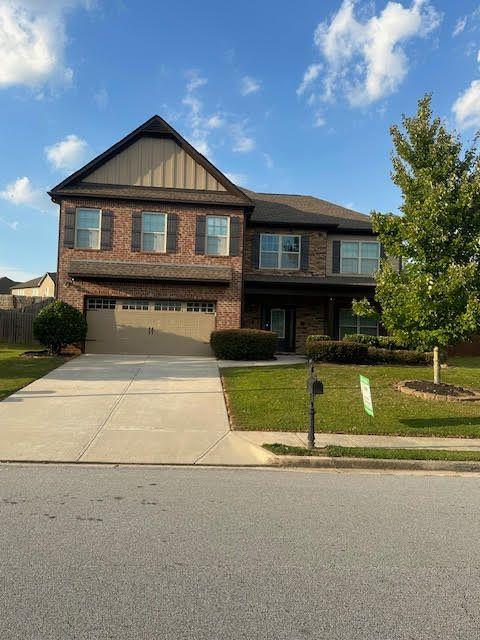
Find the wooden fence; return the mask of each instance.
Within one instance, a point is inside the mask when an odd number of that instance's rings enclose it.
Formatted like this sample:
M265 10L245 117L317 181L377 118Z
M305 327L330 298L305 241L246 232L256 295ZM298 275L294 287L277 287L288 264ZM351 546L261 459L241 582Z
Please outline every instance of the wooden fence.
M33 323L35 318L44 306L50 303L52 299L46 299L21 309L0 310L0 341L5 341L11 343L24 344L37 343L33 336Z

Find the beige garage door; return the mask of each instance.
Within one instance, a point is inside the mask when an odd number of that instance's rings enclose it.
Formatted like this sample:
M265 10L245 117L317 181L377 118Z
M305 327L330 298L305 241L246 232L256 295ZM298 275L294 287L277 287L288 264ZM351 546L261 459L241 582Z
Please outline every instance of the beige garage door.
M87 353L155 355L212 355L209 343L211 333L215 328L215 303L199 301L142 300L99 298L87 298L87 312L88 332L86 344Z

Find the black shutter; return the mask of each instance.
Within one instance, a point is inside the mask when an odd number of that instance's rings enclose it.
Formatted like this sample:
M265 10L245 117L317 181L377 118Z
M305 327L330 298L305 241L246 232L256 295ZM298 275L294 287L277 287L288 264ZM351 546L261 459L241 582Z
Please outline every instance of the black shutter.
M113 231L114 219L113 212L108 210L102 210L101 227L101 250L111 250L113 247Z
M142 216L141 212L133 212L132 217L132 225L131 244L131 248L132 252L139 251L141 250L141 236Z
M205 245L206 223L206 216L201 215L196 217L196 228L195 251L196 254L205 254Z
M341 245L341 241L335 240L332 243L332 273L340 273L340 257Z
M75 242L75 220L76 212L75 208L67 208L65 211L64 236L63 245L67 248L74 248Z
M177 250L177 240L178 220L178 216L175 214L167 214L167 232L166 249L167 253L175 253Z
M301 235L300 256L300 269L303 271L307 271L309 266L309 235Z
M238 256L240 249L240 242L241 222L239 217L230 217L230 241L229 256Z
M252 241L252 266L257 269L259 268L260 258L260 233L254 233Z

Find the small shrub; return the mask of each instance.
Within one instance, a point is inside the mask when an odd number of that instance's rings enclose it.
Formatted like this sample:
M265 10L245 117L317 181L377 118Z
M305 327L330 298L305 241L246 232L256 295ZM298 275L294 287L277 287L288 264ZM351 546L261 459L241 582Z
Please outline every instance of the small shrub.
M85 340L87 332L87 323L82 313L73 307L62 301L55 301L43 308L35 319L33 325L34 337L38 340L54 354L59 354L63 348L70 344L80 343Z
M348 334L343 337L343 341L351 343L363 344L368 346L377 347L379 346L378 337L366 334Z
M316 362L320 361L347 364L360 364L368 362L368 348L366 345L341 341L332 341L323 340L309 343L306 350L308 358Z
M391 336L376 336L365 334L348 334L344 336L343 340L349 342L356 342L360 344L365 344L372 347L394 350L409 350L413 349L413 345L410 345L402 339Z
M332 340L329 336L321 334L312 334L314 335L309 335L306 339L306 345L308 345L314 342Z
M372 364L387 364L410 365L430 365L433 361L433 354L414 350L400 350L369 347L368 350L368 361Z
M216 357L220 359L233 360L266 360L273 359L277 346L277 336L274 332L252 329L228 329L222 330L212 331L210 343Z

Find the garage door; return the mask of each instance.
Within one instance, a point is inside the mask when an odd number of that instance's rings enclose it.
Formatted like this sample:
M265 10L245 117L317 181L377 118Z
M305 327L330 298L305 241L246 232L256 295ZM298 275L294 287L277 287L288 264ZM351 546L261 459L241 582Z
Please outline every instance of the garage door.
M87 353L135 354L142 355L212 355L209 343L211 333L215 328L215 303L202 301L151 300L116 299L92 297L87 299L87 312L88 332L86 344Z

